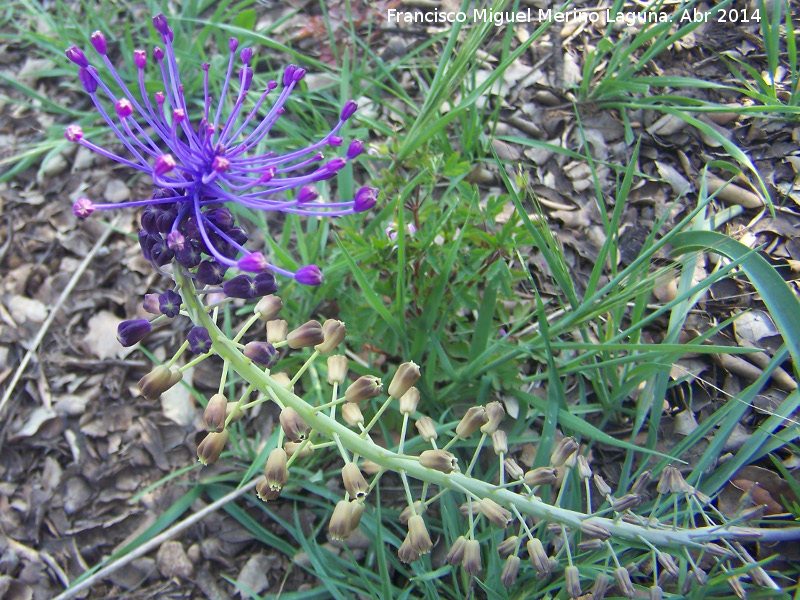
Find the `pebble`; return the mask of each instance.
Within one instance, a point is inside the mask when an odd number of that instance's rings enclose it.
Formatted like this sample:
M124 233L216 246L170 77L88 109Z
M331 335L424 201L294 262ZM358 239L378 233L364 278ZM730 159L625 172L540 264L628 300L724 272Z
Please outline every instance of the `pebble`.
M94 152L82 146L78 148L74 159L72 167L73 172L86 169L92 166L94 162L95 156Z
M108 182L104 192L104 199L110 203L119 203L127 200L130 198L131 192L130 188L122 181L118 179L113 179Z
M193 570L193 566L179 541L166 541L159 548L156 559L159 572L165 577L178 577L186 579L190 577Z

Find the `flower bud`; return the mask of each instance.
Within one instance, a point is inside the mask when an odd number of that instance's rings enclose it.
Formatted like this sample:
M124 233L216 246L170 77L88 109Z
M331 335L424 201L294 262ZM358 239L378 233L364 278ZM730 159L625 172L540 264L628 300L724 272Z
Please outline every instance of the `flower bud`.
M421 501L415 501L413 504L413 511L411 506L406 506L401 512L399 516L399 520L402 524L407 526L409 518L415 514L422 514L425 509Z
M419 366L412 362L406 362L399 366L392 380L388 389L388 395L394 398L398 399L404 395L420 378L420 371Z
M288 481L289 472L287 466L288 454L283 448L275 448L269 454L266 462L264 474L270 490L274 492L280 492Z
M579 477L584 480L585 480L592 476L592 471L589 465L588 460L585 456L581 455L577 457L577 465Z
M622 512L640 505L641 503L641 497L636 494L626 494L619 498L615 498L611 501L611 505L614 510L618 512Z
M649 588L649 600L663 600L663 591L661 587L657 585L654 585Z
M517 556L508 556L501 574L501 582L504 587L510 587L514 585L517 579L521 559Z
M447 563L454 566L461 563L463 559L467 540L463 535L457 538L451 547L445 559Z
M674 577L677 577L680 573L680 571L672 556L668 554L661 552L657 552L657 560L660 565L665 572Z
M470 517L468 516L472 513L473 515L479 512L479 502L475 501L466 502L459 506L459 510L463 518L466 519Z
M518 536L514 535L507 538L501 542L498 546L498 552L501 558L506 558L511 555L516 553L518 546Z
M413 551L420 555L429 553L433 545L422 516L417 514L410 517L408 521L408 538Z
M270 376L277 384L291 392L294 393L294 387L291 383L291 380L287 374L283 372L279 372L277 373L271 373Z
M278 360L277 352L273 345L267 342L262 342L254 341L246 344L243 351L244 355L257 365L271 369L277 364Z
M608 587L610 583L610 577L605 573L600 573L595 577L595 581L591 590L592 598L594 600L602 600L605 596Z
M384 470L381 466L374 462L366 459L361 461L361 470L365 473L370 476L375 475L379 473Z
M342 355L334 355L327 358L328 376L327 380L330 385L336 383L340 385L345 381L348 369L348 360L346 356Z
M312 454L314 450L311 444L307 443L303 446L303 442L292 442L288 441L284 443L284 449L286 452L288 457L291 457L299 451L298 457L301 458L308 456Z
M150 322L146 319L134 319L132 320L123 321L118 325L117 339L123 347L128 347L133 346L144 338L151 330Z
M324 341L324 335L321 324L315 320L310 320L289 333L286 338L289 347L293 349L299 349L319 345Z
M505 529L509 524L513 522L512 513L489 498L483 498L479 503L479 510L490 522L499 527Z
M604 526L591 521L583 521L580 525L580 531L584 534L590 537L599 539L604 541L610 538L611 536L610 530Z
M604 544L602 540L596 538L592 538L581 541L577 546L579 551L584 552L594 552L599 551L604 548Z
M269 320L266 324L266 332L267 342L273 344L285 341L287 337L288 327L288 323L284 320Z
M462 567L467 574L471 576L475 576L482 570L482 566L480 552L480 546L478 540L471 539L466 541L464 549L464 555L462 561Z
M404 563L409 564L419 559L420 555L419 553L415 552L412 546L408 534L398 550L398 559Z
M212 348L212 344L208 330L204 327L196 326L187 334L187 340L189 344L189 348L192 353L197 355L202 354L206 354L210 352Z
M415 387L410 387L399 399L399 409L401 414L413 415L418 405L420 398L420 391Z
M197 447L197 454L199 461L204 465L214 464L219 458L226 444L228 437L228 431L224 430L220 432L209 432Z
M620 590L625 597L630 598L635 598L636 594L631 581L630 575L627 569L623 567L619 567L614 570L614 577Z
M480 428L482 433L492 435L498 428L505 415L505 411L502 404L498 401L488 402L485 408L487 416L489 420Z
M280 496L281 490L276 491L271 489L268 481L265 477L261 477L256 486L256 493L258 498L266 502L276 500Z
M258 318L264 321L269 321L275 318L279 313L283 307L281 298L271 294L261 298L254 308L254 313L258 314Z
M139 380L138 384L139 390L146 399L151 400L156 400L166 391L172 387L182 379L182 374L174 367L170 369L163 365L159 365L146 375Z
M341 409L342 418L347 424L353 427L357 427L359 424L363 424L365 420L358 404L353 402L345 402Z
M565 568L565 588L568 594L573 600L581 596L582 593L580 585L580 577L578 568L571 565Z
M286 406L281 411L279 419L283 430L286 436L290 441L299 442L306 440L310 431L310 428L293 407Z
M436 440L438 436L436 430L434 421L429 416L424 416L416 421L415 425L420 435L426 442L430 442L432 440Z
M496 430L491 434L492 438L493 449L495 453L500 456L507 454L508 450L507 435L505 431L501 430Z
M334 510L329 523L329 532L331 539L338 541L346 540L352 534L352 507L350 502L341 499L337 504Z
M301 267L295 274L296 281L304 285L313 286L317 286L321 284L323 280L323 275L320 269L315 265L312 264Z
M547 553L545 551L541 541L537 538L533 538L527 542L527 546L530 562L539 575L547 575L551 572L549 560Z
M419 458L419 462L422 466L445 473L449 473L457 469L457 458L451 453L444 450L427 450L422 452Z
M551 467L539 467L525 473L524 477L526 485L532 487L544 485L551 485L555 483L557 479L557 474L555 469Z
M345 489L352 499L361 499L365 498L369 490L369 486L357 465L353 462L348 462L342 469L342 478Z
M657 492L662 495L668 493L679 494L692 493L695 489L687 483L679 471L675 467L668 465L663 470L657 486Z
M360 377L349 386L345 394L346 401L359 403L368 399L376 397L380 395L383 389L382 383L379 378L370 375L366 375Z
M345 339L347 331L343 322L333 319L327 319L322 326L324 341L316 345L314 349L323 354L327 354L335 350L338 345Z
M229 419L229 423L234 423L240 421L244 417L244 413L241 408L237 408L238 402L228 402L226 406L226 420Z
M612 491L611 488L599 474L595 473L593 476L593 480L596 487L601 495L606 496L610 495Z
M571 455L579 449L579 445L577 441L574 437L565 437L557 444L551 455L550 462L550 466L557 467L563 466Z
M647 488L652 480L652 473L649 469L640 474L631 487L630 492L642 496L647 492Z
M214 394L209 400L204 412L204 420L208 431L215 432L219 432L224 428L226 417L226 411L228 402L226 397L221 394Z
M456 436L465 439L471 436L475 431L488 422L488 418L485 407L481 406L470 407L455 429Z
M73 212L75 216L82 219L86 218L94 212L95 208L94 204L87 198L79 198L73 205Z
M360 523L361 518L365 511L366 505L361 501L355 499L350 501L350 525L351 531L355 531L358 527Z
M508 476L512 481L516 481L524 478L524 472L518 464L514 458L506 457L503 462L505 471Z

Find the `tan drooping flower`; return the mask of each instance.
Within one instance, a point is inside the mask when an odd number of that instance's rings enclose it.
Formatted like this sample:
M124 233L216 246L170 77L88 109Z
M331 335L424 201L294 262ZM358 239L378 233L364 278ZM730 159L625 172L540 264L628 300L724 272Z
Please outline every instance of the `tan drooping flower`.
M501 582L504 587L511 587L516 583L521 559L515 555L509 555L506 559L501 575Z
M408 536L412 549L420 555L429 553L433 544L421 515L412 515L408 521Z
M328 373L327 380L330 385L336 383L340 385L345 381L348 369L348 360L346 356L342 355L335 355L328 357L327 362Z
M288 325L287 321L280 319L266 321L266 332L267 342L271 344L275 344L286 340L288 332Z
M342 476L344 487L352 499L363 499L367 494L369 490L369 485L357 465L353 462L348 462L342 469Z
M436 440L438 436L434 422L429 416L423 416L416 421L415 425L420 435L426 442L430 442L432 440Z
M254 308L254 313L258 315L258 318L264 321L269 321L275 318L279 313L283 307L281 298L271 294L261 298Z
M299 349L318 345L323 343L325 338L321 324L315 320L310 320L287 334L286 339L289 347L293 349Z
M197 447L197 452L198 458L203 465L207 465L215 463L219 458L226 444L228 437L228 431L224 430L220 432L209 432Z
M297 442L301 442L307 439L310 431L310 428L300 416L294 408L287 406L281 410L279 418L282 428L286 436L290 441Z
M214 394L209 400L203 415L207 430L213 432L220 432L224 427L226 416L228 400L223 394Z
M475 406L468 409L467 412L458 424L455 432L458 437L466 439L471 436L474 432L487 423L489 419L484 406Z
M563 438L558 443L551 454L550 465L554 467L560 467L564 465L571 456L574 453L580 448L579 444L575 438L570 436Z
M411 387L399 398L399 410L401 414L406 414L411 415L416 411L420 398L420 391L415 387Z
M168 368L164 365L158 365L150 372L140 379L138 383L139 390L145 398L152 401L157 399L165 392L179 382L182 378L182 374L176 367Z
M494 434L498 429L499 425L505 416L505 411L501 402L497 401L491 401L485 407L488 420L485 424L481 426L481 432L490 435Z
M395 374L388 388L388 395L394 398L399 399L420 379L420 371L419 366L412 362L407 362L401 364Z
M324 338L323 342L315 346L315 350L323 354L327 354L335 350L338 345L345 339L347 331L344 323L334 319L327 319L322 326L322 330Z
M380 395L383 389L382 383L380 379L374 376L368 375L360 377L350 385L345 393L345 397L348 402L353 402L360 403Z
M455 540L446 556L445 561L449 564L454 566L461 563L463 559L466 543L467 542L466 538L462 535Z
M478 540L471 539L466 541L464 549L464 555L462 561L462 567L467 574L474 576L478 574L482 570L482 566L480 550L480 545Z
M422 452L418 460L422 466L446 473L450 473L457 469L457 459L451 452L441 450L427 450Z
M514 520L510 511L504 508L491 499L487 498L483 498L479 503L478 507L481 513L491 522L495 525L504 529Z
M342 500L337 503L329 522L329 534L333 540L340 541L347 539L352 534L352 504L346 500Z
M289 473L287 466L288 454L283 448L275 448L269 454L266 462L264 474L270 489L275 492L280 492L288 481Z

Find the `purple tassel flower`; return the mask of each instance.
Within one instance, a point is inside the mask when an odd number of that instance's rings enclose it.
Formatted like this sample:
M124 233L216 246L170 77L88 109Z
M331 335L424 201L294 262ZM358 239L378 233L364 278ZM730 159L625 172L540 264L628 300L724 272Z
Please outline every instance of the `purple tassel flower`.
M377 202L377 189L361 187L352 201L322 202L313 184L331 178L363 152L363 142L351 141L344 156L324 160L322 150L343 145L339 132L358 107L352 100L346 103L335 126L317 141L304 148L281 155L271 152L259 155L255 149L266 138L285 109L286 101L305 75L305 70L293 65L286 67L280 84L272 80L254 102L246 102L253 78L251 47L239 50L238 78L234 77L238 40L231 38L226 76L218 99L212 99L208 64L204 64L204 99L201 119L192 122L180 77L173 47L173 33L164 14L153 18L153 25L161 35L163 47L155 47L151 56L165 88L149 96L144 84L148 58L145 50L133 50L134 65L138 72L139 96L133 94L107 57L107 41L99 30L91 35L90 42L107 69L106 81L78 47L70 47L65 54L78 68L79 79L98 111L127 151L121 156L86 139L79 125L69 125L64 133L67 139L150 176L156 188L152 198L127 202L126 206L145 207L139 239L144 256L159 268L173 261L185 269L193 270L200 283L217 284L218 274L231 267L253 273L276 272L308 285L319 285L323 279L316 265L307 265L295 273L270 264L263 254L244 249L247 236L223 205L235 203L250 209L284 212L310 216L338 216L367 211ZM96 210L119 208L118 204L95 204L83 197L74 204L74 213L83 219ZM277 96L269 108L262 108L268 95ZM102 101L113 103L113 111L107 110ZM232 109L223 115L230 96Z
M150 322L146 319L134 319L121 322L118 327L117 339L123 347L129 347L134 345L143 339L151 330Z

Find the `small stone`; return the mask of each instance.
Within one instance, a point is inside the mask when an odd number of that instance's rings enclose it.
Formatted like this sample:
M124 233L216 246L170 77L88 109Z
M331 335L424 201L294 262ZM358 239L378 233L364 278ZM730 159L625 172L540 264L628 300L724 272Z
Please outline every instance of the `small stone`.
M130 198L131 192L130 188L122 181L118 179L111 179L108 183L104 192L104 199L110 203L119 203L127 200Z
M158 551L156 559L159 572L165 577L178 577L188 579L191 575L193 570L193 566L179 541L167 541L162 544Z
M41 178L45 180L57 175L65 170L68 165L67 161L62 154L57 154L50 157L42 166L40 172Z
M73 172L87 169L94 164L95 157L95 153L87 148L80 146L77 151L72 164L72 168Z

